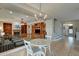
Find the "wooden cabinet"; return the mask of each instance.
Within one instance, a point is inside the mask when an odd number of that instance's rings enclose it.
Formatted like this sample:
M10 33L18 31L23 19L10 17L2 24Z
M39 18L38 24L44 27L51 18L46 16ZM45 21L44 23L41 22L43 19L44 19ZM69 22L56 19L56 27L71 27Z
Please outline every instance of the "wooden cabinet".
M4 34L12 35L12 24L10 23L3 23L3 31L6 33Z
M27 37L27 25L25 24L26 25L21 25L21 37Z
M46 24L44 22L40 22L38 23L34 23L32 26L32 38L44 38L45 37L46 29L45 31Z

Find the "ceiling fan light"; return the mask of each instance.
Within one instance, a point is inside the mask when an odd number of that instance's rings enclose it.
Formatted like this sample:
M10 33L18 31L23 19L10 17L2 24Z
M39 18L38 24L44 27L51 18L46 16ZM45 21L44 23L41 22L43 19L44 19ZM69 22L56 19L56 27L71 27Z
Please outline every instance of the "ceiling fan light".
M13 14L13 11L8 12L11 14Z

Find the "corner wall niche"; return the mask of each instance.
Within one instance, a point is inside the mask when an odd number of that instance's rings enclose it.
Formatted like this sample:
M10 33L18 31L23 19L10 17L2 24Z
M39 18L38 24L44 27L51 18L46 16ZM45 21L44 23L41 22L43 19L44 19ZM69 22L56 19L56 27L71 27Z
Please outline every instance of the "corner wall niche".
M46 33L45 27L46 29L46 24L43 22L37 22L39 23L34 23L32 26L32 36L33 40L35 38L44 38Z

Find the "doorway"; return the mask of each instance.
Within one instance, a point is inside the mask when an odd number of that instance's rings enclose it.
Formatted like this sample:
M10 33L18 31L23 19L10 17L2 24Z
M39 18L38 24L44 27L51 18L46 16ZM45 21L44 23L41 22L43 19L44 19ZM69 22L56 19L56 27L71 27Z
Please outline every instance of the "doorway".
M66 41L67 44L68 49L69 48L73 48L74 44L74 29L73 24L64 24L64 29L63 30L65 34L67 39L66 38L67 43Z

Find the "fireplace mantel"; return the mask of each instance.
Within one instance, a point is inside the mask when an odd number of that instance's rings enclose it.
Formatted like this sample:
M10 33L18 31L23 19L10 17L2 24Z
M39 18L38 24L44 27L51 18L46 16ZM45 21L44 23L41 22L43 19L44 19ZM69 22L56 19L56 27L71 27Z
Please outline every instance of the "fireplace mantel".
M14 29L13 32L20 32L22 30L18 29Z

